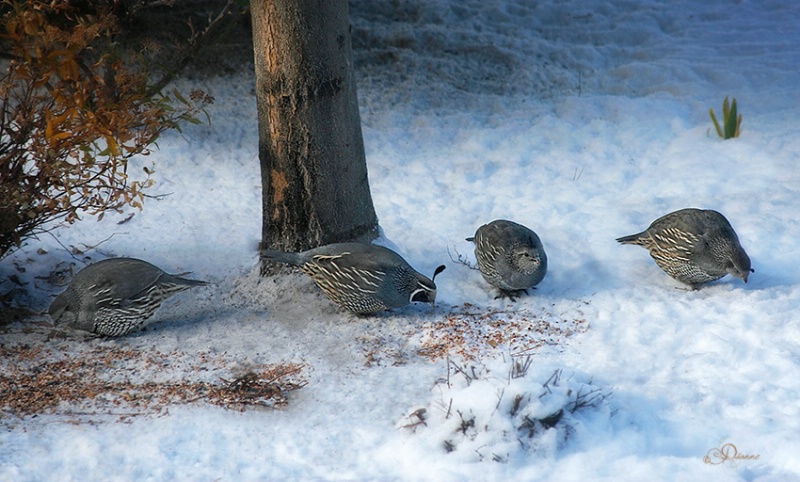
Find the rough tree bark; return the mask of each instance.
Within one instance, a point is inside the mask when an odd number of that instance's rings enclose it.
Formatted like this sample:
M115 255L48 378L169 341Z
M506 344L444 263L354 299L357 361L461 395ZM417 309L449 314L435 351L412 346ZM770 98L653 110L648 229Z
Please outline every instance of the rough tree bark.
M353 69L347 0L251 0L259 129L259 151L262 179L262 246L289 251L299 251L325 244L353 240L370 240L377 236L377 219L370 193Z

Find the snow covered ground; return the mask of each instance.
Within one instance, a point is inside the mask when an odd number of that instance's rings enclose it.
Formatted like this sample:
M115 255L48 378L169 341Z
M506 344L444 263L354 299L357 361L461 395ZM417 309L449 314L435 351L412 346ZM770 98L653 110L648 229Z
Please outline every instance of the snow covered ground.
M225 356L239 364L305 362L309 385L292 393L286 409L234 411L200 404L182 405L117 424L113 416L80 424L81 416L45 415L17 420L3 413L0 434L0 481L77 480L666 480L800 480L800 221L800 141L795 131L800 114L800 4L771 0L670 2L614 0L600 2L501 0L365 1L350 2L358 83L372 195L385 236L417 270L429 274L442 262L449 268L437 278L438 302L360 319L339 310L302 274L261 280L254 270L260 230L260 192L252 66L231 77L180 81L180 89L202 88L217 99L209 110L213 124L166 135L146 163L156 162L157 193L172 193L120 225L129 213L85 221L33 242L0 264L0 273L29 281L31 302L43 310L60 288L36 278L73 262L75 269L108 256L141 257L171 272L188 272L215 285L177 295L158 312L159 321L146 330L118 340L89 340L93 345ZM698 291L687 291L661 271L642 248L618 245L613 239L642 230L657 217L683 207L713 208L727 215L756 268L747 285L729 276ZM497 218L513 219L537 231L547 251L550 272L536 290L513 303L497 299L478 273L450 259L458 253L472 259L469 237L479 225ZM531 363L524 377L512 377L512 356L522 345L505 340L493 346L476 337L472 362L454 354L449 361L420 354L446 320L473 321L484 312L495 326L522 333L536 321L550 329L529 336ZM740 139L722 141L714 132L707 112L735 96L744 119ZM40 343L70 348L76 341L51 340L19 323L0 335L0 344ZM564 407L562 423L529 437L519 424L552 415ZM722 461L714 451L728 444L746 459ZM571 412L578 393L599 395L589 407ZM86 256L71 257L60 245L83 248ZM412 413L426 408L424 424Z

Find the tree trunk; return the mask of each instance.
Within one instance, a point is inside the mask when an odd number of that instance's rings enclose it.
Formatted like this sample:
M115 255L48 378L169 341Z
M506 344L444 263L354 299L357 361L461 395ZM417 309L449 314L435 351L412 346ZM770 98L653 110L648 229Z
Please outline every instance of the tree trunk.
M359 239L370 240L377 236L377 219L370 194L352 61L348 4L347 0L251 0L259 131L259 151L262 179L262 246L289 251L301 251L325 244Z

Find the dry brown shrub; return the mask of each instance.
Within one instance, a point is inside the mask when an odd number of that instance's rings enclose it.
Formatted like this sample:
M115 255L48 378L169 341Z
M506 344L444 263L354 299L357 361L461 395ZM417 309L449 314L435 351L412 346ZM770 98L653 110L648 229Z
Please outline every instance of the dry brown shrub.
M204 105L214 100L201 92L193 92L188 101L176 91L167 95L154 88L146 63L136 56L118 54L116 43L117 18L111 11L99 8L91 14L80 11L68 0L43 1L39 0L20 1L6 0L1 3L0 46L11 59L1 67L5 72L0 75L0 260L24 240L52 228L52 221L74 223L82 213L99 214L129 206L141 209L145 190L152 185L151 168L135 174L128 171L128 162L133 156L146 155L163 132L187 122L196 123Z

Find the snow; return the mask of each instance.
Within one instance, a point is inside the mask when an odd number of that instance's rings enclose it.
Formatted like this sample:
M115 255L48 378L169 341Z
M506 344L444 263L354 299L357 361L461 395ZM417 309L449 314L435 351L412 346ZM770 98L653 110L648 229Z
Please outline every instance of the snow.
M252 64L229 77L180 80L179 89L202 88L217 99L209 109L212 124L165 135L144 165L156 164L156 194L171 193L120 225L129 212L84 221L33 241L0 264L4 278L14 272L31 285L25 300L43 310L59 289L37 278L72 263L75 269L108 256L141 257L173 273L187 272L214 285L182 293L165 304L152 327L119 340L89 340L82 343L171 352L220 354L241 363L305 362L309 385L290 394L286 409L236 411L200 404L181 405L116 424L114 416L82 424L54 414L16 420L4 414L0 441L0 480L500 480L800 480L800 325L796 313L800 303L800 227L796 215L800 202L800 142L794 131L800 112L800 4L777 1L485 1L385 1L351 1L357 79L372 195L385 237L416 269L429 275L442 262L449 268L437 278L437 305L412 306L372 317L356 317L339 310L302 274L259 279L256 250L260 234L260 182ZM617 245L614 238L643 230L655 218L684 206L717 209L731 221L756 270L747 284L729 276L698 291L687 291L661 271L642 248ZM498 299L479 273L453 260L456 253L475 259L466 240L482 224L499 217L523 223L538 233L548 254L549 272L537 289L513 302ZM497 319L584 322L572 335L560 335L529 352L532 364L525 377L510 379L513 344L480 345L477 359L423 357L417 353L439 322L466 312L487 312ZM567 416L568 423L529 440L513 432L520 424L510 413L514 393L527 394L533 414L566 404L582 386L609 394L595 406ZM712 129L708 108L720 113L724 96L736 97L743 120L741 137L723 142ZM17 323L0 336L0 343L76 343L37 336ZM758 459L710 465L703 457L727 443ZM475 428L458 438L458 419L443 406L452 400L452 408L475 415ZM426 407L426 424L408 429L412 412ZM546 397L544 383L559 370L563 382ZM479 375L468 383L453 366L474 368ZM73 258L61 245L84 248L86 255ZM457 446L446 452L448 436Z

